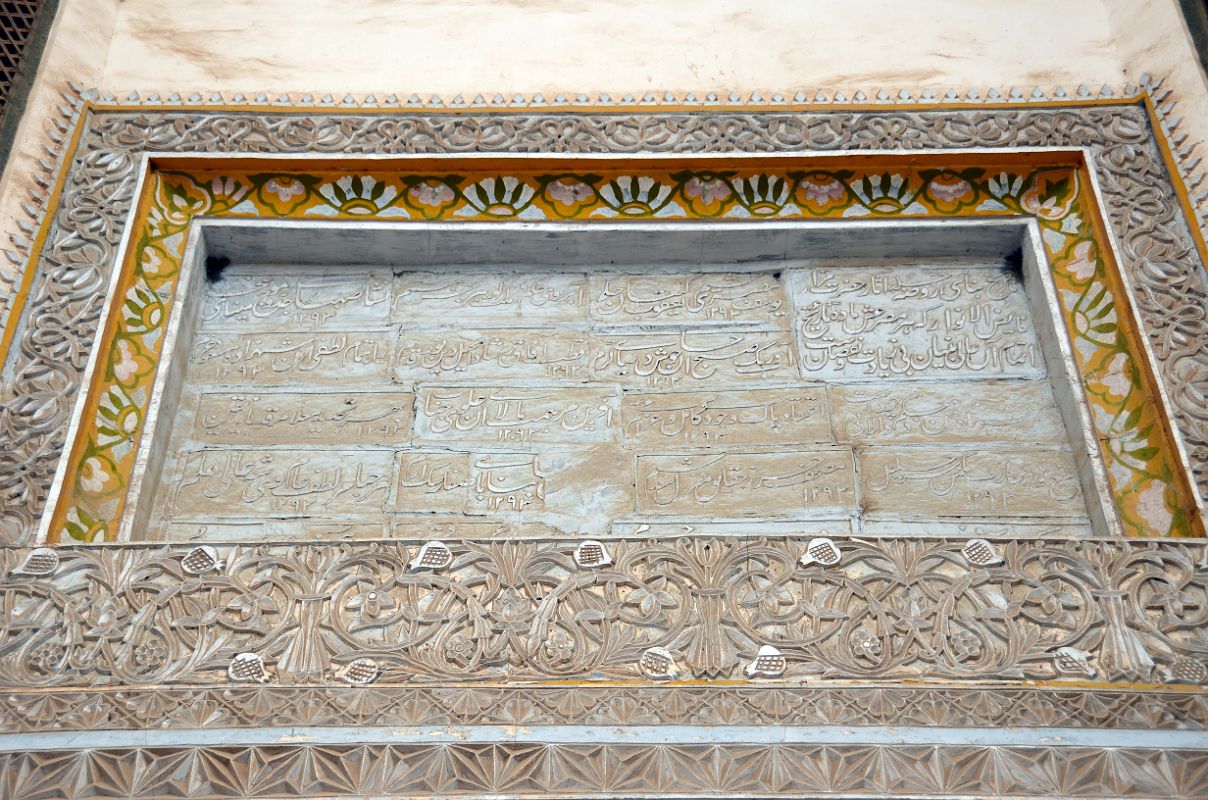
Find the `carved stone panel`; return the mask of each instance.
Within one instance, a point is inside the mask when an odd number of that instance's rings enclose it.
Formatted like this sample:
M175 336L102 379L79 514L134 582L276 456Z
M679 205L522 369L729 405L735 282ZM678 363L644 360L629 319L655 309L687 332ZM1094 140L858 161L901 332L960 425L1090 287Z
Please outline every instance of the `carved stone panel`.
M196 441L217 444L281 445L300 444L391 445L407 441L411 434L414 396L410 393L390 391L336 392L304 392L260 390L253 392L207 391L184 402L196 404L193 435Z
M701 455L639 455L637 459L638 511L647 514L683 514L702 517L768 517L801 516L806 512L824 511L841 514L854 512L857 504L851 451L844 449L770 453L727 452Z
M270 687L342 685L334 671L359 658L379 660L382 685L474 687L489 683L589 682L595 677L648 686L639 664L646 649L663 648L683 680L744 680L746 668L764 646L775 646L785 658L783 681L828 686L837 680L995 682L1031 681L1072 690L1087 689L1086 680L1168 685L1190 692L1208 680L1202 632L1208 621L1208 550L1204 543L1074 540L829 536L831 549L796 531L770 538L747 535L702 535L675 521L602 542L612 563L583 566L576 556L582 540L486 535L445 541L449 559L432 568L413 567L448 515L397 527L390 541L307 544L302 529L281 543L185 543L0 550L0 666L11 688L87 690L226 685L232 658L254 652L265 662ZM656 713L681 723L683 712L670 709Z
M419 389L417 396L416 439L435 443L526 444L543 445L553 443L600 442L620 439L620 392L610 387L584 389L567 387L546 388L473 386L426 386Z
M639 448L674 448L687 446L716 447L755 445L773 446L832 441L831 424L828 412L826 388L821 386L802 386L798 388L711 392L627 392L621 404L621 417L626 444Z
M733 272L631 268L626 272L524 266L487 274L446 266L431 272L351 266L326 268L238 264L201 283L202 307L165 457L167 479L152 513L151 535L193 539L210 524L218 539L284 530L374 537L428 517L449 538L490 535L613 536L674 520L693 530L723 532L740 521L824 526L832 532L892 531L891 521L1048 527L1041 530L1084 531L1088 512L1068 443L1073 433L1047 372L1019 272L1001 265L875 266L760 268L754 261ZM907 368L869 373L867 362L844 357L816 370L807 363L813 344L842 334L875 345ZM928 366L911 359L944 343L1028 353L1026 370L1004 357L982 365L943 357Z
M0 757L4 795L14 800L91 800L99 783L105 794L138 800L312 797L318 798L511 797L602 798L639 795L645 797L879 797L1132 797L1173 800L1197 797L1208 765L1208 750L1175 750L1125 745L1109 747L1040 745L910 744L763 742L664 742L552 743L514 735L503 741L432 741L353 744L288 742L253 745L221 744L163 747L150 746L4 753Z
M1038 377L1044 375L1044 364L1020 280L1006 269L898 267L858 271L849 268L796 270L789 272L802 348L801 363L806 375L822 378L932 379L943 376L999 376Z
M78 157L71 162L63 209L51 223L24 319L5 372L9 439L1 450L6 494L16 499L5 511L4 537L31 537L46 494L99 311L96 296L106 286L143 153L192 151L282 153L350 151L372 153L487 151L647 152L897 150L923 148L964 158L968 148L994 148L1012 155L1017 148L1085 148L1116 240L1125 281L1133 287L1138 316L1172 407L1174 434L1191 456L1187 467L1203 495L1208 484L1201 381L1205 334L1197 311L1204 288L1203 269L1161 152L1161 136L1136 97L1109 104L1068 103L1059 107L1013 106L922 109L901 105L852 113L840 109L718 110L676 114L652 108L623 113L566 114L529 110L502 113L480 110L452 116L420 110L328 112L237 110L206 108L88 109ZM668 189L635 177L633 185L611 182L602 197L612 205L645 203L652 215L666 202ZM756 181L708 184L694 178L683 198L734 195L749 216ZM1159 526L1170 513L1144 484L1133 499L1145 510L1144 524ZM891 197L855 189L861 205L881 209L908 198L913 186L893 184ZM1064 211L1012 183L1006 187L1025 213ZM834 186L809 177L795 202L826 203ZM454 194L446 185L420 184L404 190L409 203ZM1106 256L1083 243L1075 253L1080 270ZM948 195L919 199L958 204L950 174ZM568 182L555 196L580 198L580 189ZM1141 213L1131 199L1143 195L1154 199ZM1107 369L1094 377L1118 383L1119 375ZM91 529L81 521L70 535L85 536ZM342 178L341 193L361 184ZM1132 368L1116 359L1110 369ZM996 199L995 177L988 185ZM327 186L323 197L337 198Z
M325 332L304 330L293 332L222 333L203 331L197 334L190 358L190 369L195 380L216 384L232 384L242 386L295 386L317 385L336 386L345 384L351 379L384 380L389 373L390 358L393 351L393 338L386 333L354 331Z

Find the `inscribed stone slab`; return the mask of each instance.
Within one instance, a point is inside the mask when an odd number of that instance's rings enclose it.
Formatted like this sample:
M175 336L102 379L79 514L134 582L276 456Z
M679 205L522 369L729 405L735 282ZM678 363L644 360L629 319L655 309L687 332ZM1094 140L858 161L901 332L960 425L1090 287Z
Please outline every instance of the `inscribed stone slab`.
M619 392L611 388L546 388L466 386L426 387L418 388L416 438L424 441L524 444L595 442L619 439Z
M394 338L389 332L342 331L327 333L297 332L264 333L230 333L198 332L190 354L190 380L200 383L224 383L266 385L346 385L353 381L382 382L387 381Z
M1014 271L1002 268L953 268L896 267L890 268L817 268L792 270L787 274L797 314L802 368L807 377L830 379L875 378L995 377L999 376L1042 377L1044 364L1020 279Z
M626 445L642 448L697 446L701 447L797 444L832 441L825 387L803 387L799 388L769 389L721 392L715 391L640 393L626 394L621 405L621 417Z
M830 390L836 436L839 441L918 443L942 441L1030 442L1051 444L1067 440L1067 435L1050 386L1044 381L939 381L926 385L916 382L869 385L834 385Z
M194 432L197 441L214 444L238 444L261 445L291 444L394 445L406 443L411 435L413 395L405 392L378 391L310 392L264 391L255 393L203 392L197 402Z
M713 388L730 383L749 384L755 381L787 381L799 377L796 369L797 357L790 333L777 331L767 331L710 333L680 331L663 333L596 337L593 341L592 375L599 381L616 380L629 387L666 388L685 386L696 388Z
M831 511L854 512L856 505L851 451L844 449L820 449L785 453L735 453L668 455L638 455L637 460L637 511L646 514L679 514L710 517L773 517L800 516L805 512Z
M646 275L598 273L590 275L590 311L593 321L609 325L638 325L647 326L746 322L786 328L789 319L788 304L779 281L771 273L724 273L660 274Z
M304 330L322 328L359 328L385 325L389 322L392 277L390 272L351 268L325 273L299 268L277 269L267 273L263 270L241 274L223 273L220 278L207 286L199 317L201 329Z
M1021 448L982 449L891 448L872 447L860 451L858 457L866 510L939 517L964 515L1085 517L1085 507L1071 454L1057 449Z
M394 318L406 327L514 327L587 322L587 275L554 272L512 273L466 273L450 268L445 272L403 272L395 278Z
M173 491L175 511L183 517L343 513L382 509L390 489L391 453L380 450L333 450L207 449L182 455L178 482Z
M514 381L586 380L590 377L591 342L588 334L550 328L441 331L404 331L400 334L394 374L397 380L411 382L444 379L502 382Z

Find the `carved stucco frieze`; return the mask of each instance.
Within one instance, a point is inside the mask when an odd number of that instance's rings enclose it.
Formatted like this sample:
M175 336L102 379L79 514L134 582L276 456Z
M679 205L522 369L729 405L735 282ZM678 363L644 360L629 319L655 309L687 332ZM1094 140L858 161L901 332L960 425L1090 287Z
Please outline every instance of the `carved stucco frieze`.
M1093 153L1103 197L1144 324L1201 497L1208 496L1208 325L1205 274L1143 108L1134 102L1117 105L1049 108L854 111L651 113L490 113L447 115L406 112L351 114L230 112L199 109L128 111L93 109L84 115L85 132L67 177L4 375L0 407L0 489L4 498L0 537L11 542L28 542L45 502L125 221L133 196L143 152L264 153L457 153L480 152L624 153L764 152L990 147L1087 146Z
M574 541L471 541L452 543L440 563L424 561L419 543L391 542L323 545L59 547L58 562L31 569L31 550L0 550L1 667L11 687L94 687L242 682L284 686L341 684L340 670L357 659L372 660L382 684L410 684L612 679L642 681L652 651L672 660L681 679L739 679L762 646L775 646L787 660L784 679L1106 680L1140 682L1206 682L1203 630L1208 621L1208 546L1175 542L1041 541L986 544L993 558L959 540L836 539L839 563L803 559L809 542L795 539L689 538L674 540L618 540L608 543L612 564L584 567L576 562Z

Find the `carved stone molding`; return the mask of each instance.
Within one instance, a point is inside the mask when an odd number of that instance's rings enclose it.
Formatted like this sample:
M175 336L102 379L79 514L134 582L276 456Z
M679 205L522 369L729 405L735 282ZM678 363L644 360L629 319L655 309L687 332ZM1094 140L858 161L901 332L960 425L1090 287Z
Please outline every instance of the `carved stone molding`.
M661 726L665 725L936 726L1190 730L1208 730L1208 695L1196 691L995 685L952 686L810 685L763 682L741 686L697 685L402 686L398 685L293 687L235 685L211 687L129 687L103 690L15 690L0 695L0 714L5 732L226 728L261 728L285 725L329 726L588 725Z
M90 109L81 117L85 130L70 168L5 369L0 420L0 482L5 504L0 536L11 542L29 541L46 498L120 238L130 208L142 154L160 152L233 153L633 153L754 152L1042 147L1086 147L1092 152L1102 194L1142 321L1201 497L1208 496L1208 321L1203 312L1206 294L1205 273L1144 108L1133 101L1113 105L931 110L813 111L666 113L488 113L448 115L415 112L347 113L147 109L138 111Z
M780 744L556 744L520 741L499 743L428 743L400 745L289 745L166 747L29 752L0 755L0 793L13 800L111 796L147 798L394 796L714 796L875 796L1116 797L1185 798L1200 795L1208 779L1208 751L1054 746L1030 747L955 745Z
M0 549L3 642L0 665L11 687L83 687L223 683L233 679L275 685L338 684L349 663L368 660L375 673L365 679L408 684L610 679L643 680L651 650L674 662L660 673L698 679L738 679L763 645L776 646L787 661L784 678L1057 680L1061 678L1206 682L1202 631L1208 619L1208 546L1168 540L1150 543L1074 540L997 543L951 540L837 540L840 563L802 563L807 542L793 539L692 538L669 541L611 541L612 565L583 568L574 560L575 541L458 541L436 569L416 568L419 543L395 542L318 545L65 547L54 550Z

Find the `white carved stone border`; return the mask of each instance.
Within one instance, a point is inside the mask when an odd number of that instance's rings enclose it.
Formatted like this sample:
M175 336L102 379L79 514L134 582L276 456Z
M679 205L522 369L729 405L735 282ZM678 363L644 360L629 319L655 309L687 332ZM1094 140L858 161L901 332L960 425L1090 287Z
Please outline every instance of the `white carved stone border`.
M764 107L754 110L661 111L655 100L632 101L634 112L535 110L432 115L398 105L399 110L334 116L282 114L258 97L242 112L199 106L170 107L154 95L138 111L91 108L77 159L71 169L39 263L22 324L3 372L0 434L0 496L7 498L0 523L0 540L29 541L47 493L86 348L96 324L98 293L88 287L105 279L123 225L140 154L154 152L426 152L574 152L659 153L810 150L823 151L1037 146L1086 147L1093 151L1099 187L1140 322L1172 410L1178 448L1202 509L1208 494L1208 321L1202 313L1208 282L1161 153L1146 112L1136 101L1055 107L1022 103L1022 93L1011 93L1018 99L987 108L959 105L943 109L910 103L823 110Z

